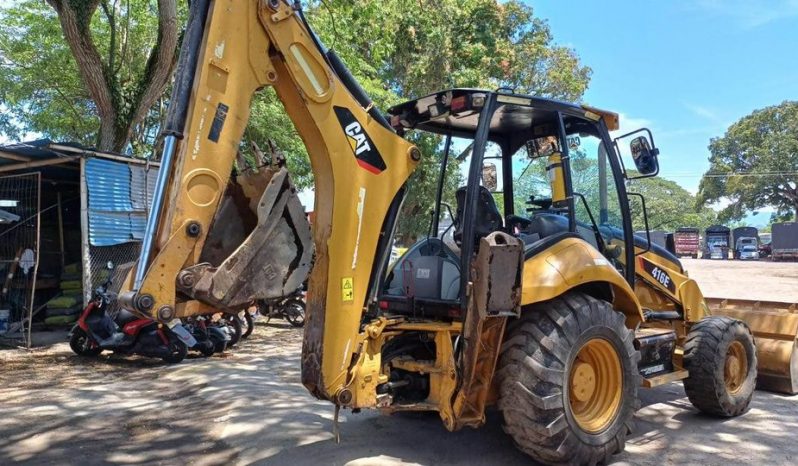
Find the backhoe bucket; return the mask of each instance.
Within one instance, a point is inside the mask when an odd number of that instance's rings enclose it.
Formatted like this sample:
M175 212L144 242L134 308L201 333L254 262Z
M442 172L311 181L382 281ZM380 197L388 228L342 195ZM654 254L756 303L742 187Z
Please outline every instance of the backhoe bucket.
M257 174L245 176L230 184L215 216L198 264L185 269L178 274L177 284L181 292L214 308L231 312L247 306L255 300L277 298L289 295L302 286L312 266L314 249L308 220L285 168L274 169L269 168Z
M758 388L778 392L792 394L798 393L798 304L789 303L712 298L705 298L712 315L722 315L738 319L745 322L754 334L757 351L758 365Z

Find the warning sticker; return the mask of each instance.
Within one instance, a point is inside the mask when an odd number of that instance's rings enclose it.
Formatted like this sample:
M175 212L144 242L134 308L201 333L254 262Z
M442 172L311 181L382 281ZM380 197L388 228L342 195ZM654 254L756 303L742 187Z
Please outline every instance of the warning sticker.
M342 289L342 301L354 301L353 282L353 277L343 277L342 280L341 291Z

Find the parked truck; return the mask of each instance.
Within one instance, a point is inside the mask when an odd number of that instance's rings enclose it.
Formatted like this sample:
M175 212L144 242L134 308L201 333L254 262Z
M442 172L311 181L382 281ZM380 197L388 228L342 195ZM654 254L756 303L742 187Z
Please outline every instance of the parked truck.
M729 257L729 246L731 242L731 232L729 228L721 225L714 225L709 227L705 231L705 246L702 258L707 259L718 259L727 260Z
M771 256L771 245L772 237L771 233L760 233L759 238L759 245L758 250L760 258L767 258Z
M785 222L772 224L771 256L774 261L798 260L798 222Z
M732 230L732 235L734 247L734 258L740 260L759 260L759 255L758 247L759 245L759 238L758 229L754 227L739 227Z
M675 254L679 257L690 256L688 257L697 258L700 250L699 244L700 240L699 229L690 227L682 227L677 229L673 236L674 238Z

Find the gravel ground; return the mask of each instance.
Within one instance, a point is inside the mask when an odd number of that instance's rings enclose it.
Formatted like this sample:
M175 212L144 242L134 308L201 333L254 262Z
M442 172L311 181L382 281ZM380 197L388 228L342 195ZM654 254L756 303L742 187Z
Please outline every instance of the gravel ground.
M681 260L690 277L696 280L705 296L710 297L721 297L739 299L752 299L798 303L798 262L742 261L735 260L723 261L685 258Z
M309 464L353 465L432 464L518 465L531 463L501 430L499 415L491 410L485 427L448 433L435 414L382 416L373 411L341 414L340 443L335 443L332 433L333 406L310 397L298 381L301 332L282 323L259 324L250 340L228 354L207 359L194 358L176 366L163 366L160 362L141 358L119 358L104 356L94 361L76 358L64 342L28 353L16 350L0 350L0 464L260 464L293 466ZM701 415L690 405L680 384L672 384L641 392L642 404L625 452L613 458L613 464L705 464L798 464L798 398L758 391L749 413L734 419L718 419ZM739 298L798 300L798 264L728 263L685 260L685 266L710 297L737 291ZM740 277L755 281L751 286L739 286ZM784 274L777 279L763 276L764 271Z

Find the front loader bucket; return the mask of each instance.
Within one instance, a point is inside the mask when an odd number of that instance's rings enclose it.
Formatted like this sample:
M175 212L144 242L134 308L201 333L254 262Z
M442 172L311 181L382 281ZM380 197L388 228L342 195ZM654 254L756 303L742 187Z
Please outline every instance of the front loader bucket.
M723 315L744 321L750 328L754 335L757 349L758 367L758 388L778 392L792 394L798 393L798 304L789 303L712 298L705 298L712 315Z

